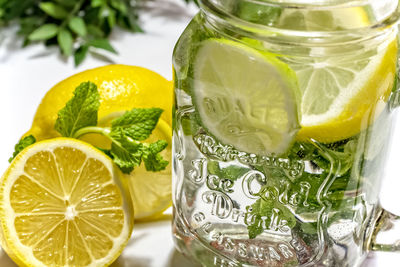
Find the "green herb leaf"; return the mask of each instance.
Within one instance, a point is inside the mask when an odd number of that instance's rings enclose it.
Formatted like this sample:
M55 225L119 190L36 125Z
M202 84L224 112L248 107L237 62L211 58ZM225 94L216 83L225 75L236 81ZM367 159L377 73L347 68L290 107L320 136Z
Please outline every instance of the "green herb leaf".
M32 41L47 40L51 38L56 36L58 31L58 26L55 24L46 24L33 31L28 37L28 39Z
M143 153L143 146L140 142L136 142L125 135L121 128L113 131L110 135L112 139L112 143L110 153L112 156L114 163L125 173L130 173L134 168L139 166L141 162Z
M97 39L90 41L88 44L89 46L102 49L113 53L117 54L117 51L115 50L107 39Z
M122 0L111 0L110 3L113 8L121 12L122 14L127 15L128 11L128 9L124 1Z
M75 17L71 18L68 25L71 30L75 33L80 36L86 36L87 34L87 30L86 25L84 21L81 17Z
M77 4L77 0L55 0L57 3L65 7L73 7Z
M318 230L317 223L311 223L313 222L308 223L304 222L303 224L302 222L300 226L302 231L306 234L317 234L318 232Z
M32 41L43 41L46 46L58 44L64 55L75 55L75 64L78 65L85 59L88 51L92 48L97 48L116 53L116 51L107 39L117 25L120 27L132 32L142 32L138 20L139 8L136 1L120 0L11 0L0 0L0 27L11 24L19 24L19 29L18 34L22 36L24 47L32 43ZM70 50L70 39L72 39L72 47L77 46L80 48L76 51ZM69 39L69 34L65 32L59 33L62 29L70 29L71 37ZM79 53L76 57L74 52Z
M147 171L151 171L155 172L159 171L164 170L169 163L168 161L164 160L162 156L159 153L165 149L168 145L167 141L162 140L160 140L156 142L151 144L147 147L145 147L143 155L143 159Z
M265 230L271 230L272 222L274 216L279 216L279 220L282 224L282 221L286 221L284 226L279 227L284 227L293 228L296 224L296 219L290 210L276 200L265 200L261 198L251 205L250 213L253 217L253 222L248 226L249 236L250 239L253 239L260 234Z
M158 108L150 108L146 109L142 108L135 108L130 111L125 112L121 117L116 119L112 121L112 131L121 131L127 136L132 138L132 139L141 141L146 139L149 137L156 126L163 110Z
M108 13L107 20L110 28L113 28L115 26L116 22L116 12L114 10L110 9L108 9Z
M50 16L57 19L63 19L67 17L69 13L63 7L52 2L43 2L39 4L40 9Z
M238 166L234 165L232 165L221 169L222 173L222 177L226 179L230 179L230 180L234 181L240 178L245 174L251 170L248 168Z
M96 85L90 82L84 82L79 85L75 90L74 95L71 100L69 100L64 108L59 111L57 121L56 119L55 129L65 137L73 137L76 132L80 129L84 127L93 126L97 126L97 114L100 103L100 97Z
M102 38L106 35L105 34L100 27L98 27L94 25L90 24L91 25L87 25L87 30L90 35L96 38Z
M89 49L90 48L86 45L82 45L84 46L79 47L76 51L74 56L75 66L77 66L81 64L86 57Z
M13 153L12 157L9 158L9 163L13 162L12 161L22 150L36 142L36 140L34 136L32 134L21 139L15 146L15 150Z
M68 56L71 55L72 51L73 43L73 39L72 35L69 30L65 29L63 29L59 31L57 38L58 42L63 53L63 54Z
M106 0L91 0L91 6L94 8L100 7L106 4Z
M234 181L235 181L240 178L245 174L251 170L247 167L243 167L235 165L230 165L226 167L221 168L218 162L217 161L209 160L207 166L208 171L209 173L217 176L223 179L228 179Z

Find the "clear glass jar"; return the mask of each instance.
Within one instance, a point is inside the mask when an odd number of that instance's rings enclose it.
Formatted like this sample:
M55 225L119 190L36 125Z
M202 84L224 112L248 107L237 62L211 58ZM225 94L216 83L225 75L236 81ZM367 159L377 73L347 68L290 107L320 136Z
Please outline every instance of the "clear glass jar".
M176 45L173 58L175 91L174 141L173 145L174 213L173 233L178 250L206 266L359 266L370 249L392 250L399 249L389 241L385 244L377 244L384 224L397 219L379 206L378 194L390 138L394 107L398 106L397 73L397 42L399 10L398 2L391 0L368 1L328 0L201 0L201 10L184 31Z

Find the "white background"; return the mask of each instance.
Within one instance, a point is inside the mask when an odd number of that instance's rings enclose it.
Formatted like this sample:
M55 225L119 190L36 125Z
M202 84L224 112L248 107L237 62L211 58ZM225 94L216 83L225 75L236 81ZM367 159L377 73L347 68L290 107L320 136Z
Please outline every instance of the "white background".
M112 43L120 55L107 54L107 58L101 58L97 56L91 56L79 67L75 68L72 59L66 60L61 57L56 49L45 49L41 44L22 49L21 40L11 37L8 32L0 32L0 116L1 120L0 129L0 175L8 166L8 159L13 151L14 145L19 139L21 135L29 129L35 111L46 91L58 82L78 72L91 68L113 63L125 64L142 66L158 72L168 79L172 79L171 58L174 45L185 27L197 10L194 6L186 7L182 0L158 0L150 3L150 7L141 17L145 34L133 34L115 30L111 38ZM128 246L118 260L113 266L140 267L191 267L195 265L184 258L174 250L171 236L170 221L166 220L147 224L139 224L135 225L133 236ZM400 157L400 130L395 130L392 145L392 149L385 176L381 193L382 205L394 213L400 214L400 178L398 174ZM382 266L383 267L400 266L400 254L392 253L373 253L362 267ZM16 265L0 250L0 267L16 267ZM400 125L399 119L396 125Z

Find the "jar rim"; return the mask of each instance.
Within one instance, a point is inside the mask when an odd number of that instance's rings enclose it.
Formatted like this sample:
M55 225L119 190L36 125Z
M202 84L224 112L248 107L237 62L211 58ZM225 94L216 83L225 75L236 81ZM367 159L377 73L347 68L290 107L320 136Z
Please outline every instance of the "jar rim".
M308 8L312 7L319 8L333 8L354 7L376 3L376 0L240 0L237 2L251 2L256 4L272 6L278 6L288 8ZM398 0L378 0L384 2L391 2L396 3ZM210 0L200 0L200 2L210 2Z
M245 27L248 32L253 28L259 35L261 31L269 32L273 31L296 35L303 37L309 36L316 37L322 37L330 35L351 34L355 31L361 32L365 35L380 35L389 28L392 28L400 23L400 2L396 0L308 0L233 0L229 1L225 0L200 0L200 6L202 11L207 16L211 14L212 20L222 20L236 28L240 28ZM382 3L387 3L391 5L385 7L389 10L377 16L376 20L361 27L352 27L335 30L302 30L286 28L280 28L275 25L264 25L248 21L229 12L226 7L228 2L235 3L249 3L256 5L285 9L289 9L293 11L316 11L314 12L346 9L365 7L372 4L369 8L382 9ZM315 2L324 2L326 5L316 5ZM293 4L302 2L303 5ZM304 5L304 2L310 3Z
M329 7L338 6L344 6L342 5L350 6L354 6L359 5L366 2L371 2L371 0L253 0L251 1L255 2L274 5L289 6L299 6L297 7L306 6L331 6Z

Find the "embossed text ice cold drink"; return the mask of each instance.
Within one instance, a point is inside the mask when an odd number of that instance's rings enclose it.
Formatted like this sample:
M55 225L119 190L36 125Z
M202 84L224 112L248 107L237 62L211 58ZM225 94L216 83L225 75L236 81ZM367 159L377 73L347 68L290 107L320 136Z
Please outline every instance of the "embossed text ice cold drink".
M379 186L384 167L397 91L397 33L398 5L397 1L285 1L203 1L200 12L187 27L176 46L174 54L175 94L174 161L174 237L179 250L206 266L359 266L373 242L374 226L383 212L378 201Z

